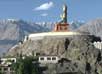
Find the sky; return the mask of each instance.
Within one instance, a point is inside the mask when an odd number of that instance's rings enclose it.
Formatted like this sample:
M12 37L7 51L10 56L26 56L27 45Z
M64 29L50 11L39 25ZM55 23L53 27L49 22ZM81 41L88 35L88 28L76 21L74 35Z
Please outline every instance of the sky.
M92 19L101 18L102 16L102 0L0 0L0 19L21 19L29 21L40 22L56 22L60 20L60 15L62 12L62 8L63 4L65 4L66 3L68 7L68 21L80 20L85 21L94 20Z

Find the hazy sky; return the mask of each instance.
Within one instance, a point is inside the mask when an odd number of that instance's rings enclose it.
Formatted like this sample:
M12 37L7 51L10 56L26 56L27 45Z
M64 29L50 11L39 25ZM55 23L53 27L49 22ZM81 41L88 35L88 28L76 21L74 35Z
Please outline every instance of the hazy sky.
M51 21L51 22L60 20L60 16L59 16L62 12L62 6L65 2L67 4L68 8L68 21L77 20L82 20L86 21L91 20L97 18L101 18L102 16L102 0L0 0L0 19L9 19L7 18L21 19L31 21L29 20L33 21L37 21L35 22L42 21L40 22L45 21Z

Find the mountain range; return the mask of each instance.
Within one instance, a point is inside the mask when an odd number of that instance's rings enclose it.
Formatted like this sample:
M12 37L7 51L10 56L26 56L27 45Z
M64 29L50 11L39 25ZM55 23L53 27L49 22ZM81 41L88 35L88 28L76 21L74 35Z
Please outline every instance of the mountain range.
M23 20L17 19L1 19L0 22L0 54L2 54L6 52L16 44L20 41L21 41L25 38L23 37L31 33L45 32L52 31L52 30L54 27L55 23L50 23L46 22L48 23L44 22L42 23L38 22L40 23L34 22L36 23L32 22L28 22ZM87 23L79 21L75 21L71 22L69 26L70 30L75 31L90 32L88 33L93 34L97 36L101 36L102 38L102 29L101 31L102 27L102 19L96 19L91 21L90 21Z
M0 20L0 53L4 53L5 52L9 49L14 45L23 39L24 39L24 36L29 34L30 33L42 32L49 31L49 29L40 25L36 24L37 23L25 22L26 21L15 19L17 20L11 19L7 19L5 20Z
M98 36L102 38L102 19L96 19L92 20L84 24L80 27L76 30L78 31L91 33L89 34L93 35Z

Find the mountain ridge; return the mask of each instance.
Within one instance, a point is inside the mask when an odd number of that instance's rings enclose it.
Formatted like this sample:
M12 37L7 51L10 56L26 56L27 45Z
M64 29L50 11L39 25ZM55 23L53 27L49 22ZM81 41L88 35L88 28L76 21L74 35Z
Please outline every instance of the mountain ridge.
M21 19L0 19L0 47L1 53L2 53L6 51L6 53L8 49L12 48L12 46L16 45L18 42L23 40L24 38L24 36L29 35L31 33L46 32L51 31L54 27L55 23L50 23L52 22L48 23L47 22L43 23L39 23L35 22L35 23L33 22L25 21ZM102 23L102 19L95 19L91 21L90 21L87 23L79 21L77 21L70 23L69 27L71 31L75 31L88 32L91 34L98 36L101 36L102 38L102 29L101 31ZM94 26L92 27L88 28L88 24L89 25L92 24L91 26ZM95 32L94 34L94 28L95 30L94 25L95 26L97 30Z
M97 18L99 19L95 19L88 22L83 25L76 30L78 31L87 32L93 35L94 35L98 36L102 38L102 18Z
M49 31L49 29L41 26L37 24L30 22L32 23L21 20L13 20L15 19L11 20L12 19L8 20L4 19L6 20L0 20L0 49L1 53L3 53L9 49L14 45L18 43L18 42L23 40L25 38L23 37L31 33L42 32Z

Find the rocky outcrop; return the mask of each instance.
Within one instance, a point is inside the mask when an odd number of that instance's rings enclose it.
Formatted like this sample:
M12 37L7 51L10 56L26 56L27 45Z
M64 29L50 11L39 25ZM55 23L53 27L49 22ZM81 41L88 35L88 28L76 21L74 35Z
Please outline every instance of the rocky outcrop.
M90 35L73 35L75 36L61 37L46 37L42 40L38 40L32 41L28 40L28 41L20 45L19 45L15 48L10 50L7 54L7 55L11 55L16 56L17 54L22 52L22 54L27 55L33 52L38 52L43 55L56 55L60 57L60 58L64 58L64 60L59 59L61 60L56 64L54 65L48 65L48 70L44 72L46 73L44 74L53 74L57 72L61 73L65 73L66 71L66 73L75 74L102 74L102 58L101 60L102 55L101 50L95 48L93 44L94 41L98 41L102 40L98 37L97 37Z
M97 70L98 74L99 74L98 69L100 68L97 68L97 66L100 61L96 60L100 57L98 55L100 54L100 50L96 49L93 45L92 43L94 40L94 38L89 36L83 36L85 37L80 36L82 37L77 37L72 40L70 44L67 52L66 53L66 57L72 61L74 61L77 66L76 69L78 69L78 73L79 72L82 74L96 74L95 70ZM101 58L101 55L100 56Z

